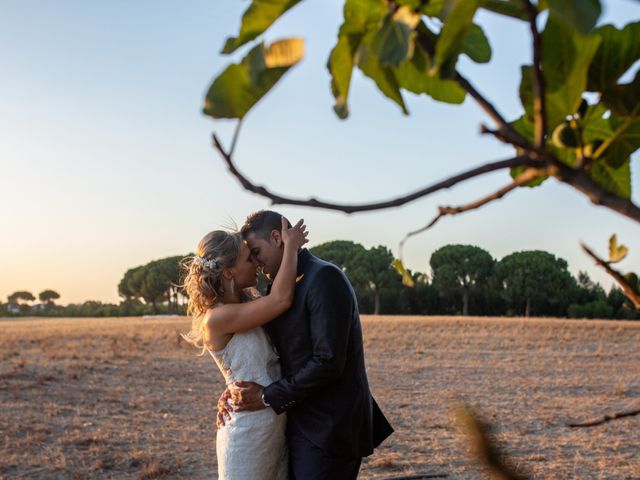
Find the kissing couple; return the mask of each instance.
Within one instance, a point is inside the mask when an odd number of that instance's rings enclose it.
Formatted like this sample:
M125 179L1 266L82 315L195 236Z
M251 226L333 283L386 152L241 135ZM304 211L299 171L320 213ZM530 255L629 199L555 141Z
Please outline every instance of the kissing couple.
M302 219L292 226L284 216L272 211L259 211L249 216L239 232L215 231L209 233L199 242L196 255L187 259L184 286L189 297L188 314L193 318L191 331L184 335L189 342L210 353L228 385L218 403L216 449L219 480L327 480L356 479L363 456L369 455L393 430L371 395L366 374L361 324L354 290L341 269L314 256L305 247L308 233ZM255 290L259 268L272 280L266 296L259 296Z

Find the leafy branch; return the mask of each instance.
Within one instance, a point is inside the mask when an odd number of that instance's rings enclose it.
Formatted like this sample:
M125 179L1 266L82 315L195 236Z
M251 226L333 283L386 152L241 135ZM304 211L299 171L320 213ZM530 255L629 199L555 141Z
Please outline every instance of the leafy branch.
M623 275L622 273L612 267L611 264L616 263L624 258L627 253L627 247L617 244L616 234L610 238L610 250L609 261L605 261L584 244L580 244L583 250L588 255L618 283L627 297L636 309L640 310L640 291L638 277L635 273L631 272Z
M640 208L631 201L631 156L640 146L640 72L631 83L622 84L619 79L640 57L640 22L632 22L620 29L610 25L596 26L602 11L599 0L580 2L515 0L344 0L344 20L327 64L330 73L335 112L341 120L349 116L348 102L353 70L357 68L376 85L380 92L408 115L402 92L424 95L445 103L461 104L468 94L496 125L493 129L482 125L481 132L515 148L514 158L481 165L414 192L410 192L389 200L357 204L347 204L313 198L294 198L273 192L265 186L258 185L241 173L232 157L240 126L235 132L231 148L227 152L214 134L214 144L232 174L246 190L267 198L274 204L287 204L355 213L397 207L491 171L509 169L513 181L501 189L470 204L456 207L442 207L430 224L408 235L427 230L441 218L482 207L521 187L532 188L552 177L578 191L593 202L640 223ZM519 95L525 113L518 119L507 120L498 110L456 67L459 57L465 55L476 63L489 63L492 53L488 38L474 19L480 9L528 23L534 53L531 64L522 67ZM247 113L304 55L304 41L293 37L269 44L255 43L239 63L230 65L214 80L205 98L204 113L214 118L234 118L241 121ZM260 37L273 23L301 0L253 0L244 14L238 35L227 39L222 54L231 53ZM542 12L547 20L538 28Z

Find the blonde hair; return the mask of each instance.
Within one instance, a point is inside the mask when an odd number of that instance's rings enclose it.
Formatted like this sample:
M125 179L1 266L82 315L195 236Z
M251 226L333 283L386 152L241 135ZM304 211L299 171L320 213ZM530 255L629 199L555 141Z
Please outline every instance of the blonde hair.
M187 315L192 316L191 330L181 336L187 341L197 347L202 348L203 354L206 348L204 340L204 319L207 311L220 301L225 292L223 284L223 270L232 267L236 262L240 254L243 242L240 233L217 230L205 235L198 244L195 256L189 257L183 262L182 267L186 274L182 285L188 297Z

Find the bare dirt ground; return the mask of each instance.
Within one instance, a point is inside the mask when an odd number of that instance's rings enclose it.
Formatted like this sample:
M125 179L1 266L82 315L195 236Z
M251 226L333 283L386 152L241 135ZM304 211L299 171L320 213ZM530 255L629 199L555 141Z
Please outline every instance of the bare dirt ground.
M372 391L397 431L363 464L360 479L379 479L440 472L452 479L490 479L472 454L468 436L457 424L454 411L464 400L492 424L499 445L516 468L536 479L640 479L640 416L621 419L593 428L570 429L565 422L598 418L607 413L640 408L640 322L587 321L421 317L363 317L363 324L369 376ZM113 478L117 479L182 478L195 479L216 478L214 406L224 384L210 357L197 357L197 350L181 341L178 332L188 330L188 318L122 319L0 319L0 478L63 479Z

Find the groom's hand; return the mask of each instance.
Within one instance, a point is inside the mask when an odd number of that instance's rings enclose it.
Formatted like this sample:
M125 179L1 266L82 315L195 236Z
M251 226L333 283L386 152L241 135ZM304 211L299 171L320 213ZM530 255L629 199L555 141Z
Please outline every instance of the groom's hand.
M231 403L234 408L234 411L251 411L260 410L266 408L262 400L263 386L253 382L237 381L239 382L234 382L233 388L231 390Z
M228 388L223 391L218 401L217 407L217 411L216 426L218 430L226 425L226 420L231 420L231 416L232 408L229 403L231 396L229 389Z

